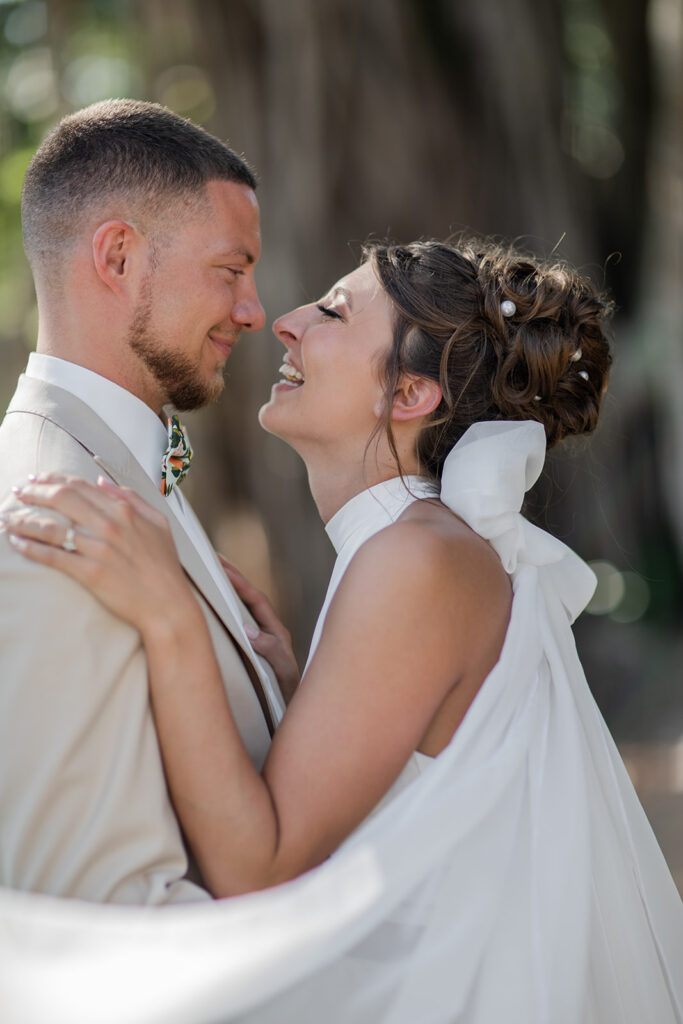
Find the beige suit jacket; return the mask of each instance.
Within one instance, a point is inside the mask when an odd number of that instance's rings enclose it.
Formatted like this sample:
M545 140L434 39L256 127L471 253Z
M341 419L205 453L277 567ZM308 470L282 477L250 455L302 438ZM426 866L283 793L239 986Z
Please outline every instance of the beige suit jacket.
M4 532L0 533L0 885L67 897L135 904L155 904L209 899L203 887L188 879L188 855L168 795L148 698L146 661L138 632L107 612L83 587L56 571L25 560L12 549ZM58 471L94 480L104 470L115 482L131 487L169 519L180 559L196 591L210 629L233 714L254 763L260 767L269 747L272 718L251 660L256 656L234 639L235 619L204 563L163 498L130 451L90 408L62 388L23 376L0 429L0 510L16 504L10 488L31 473Z

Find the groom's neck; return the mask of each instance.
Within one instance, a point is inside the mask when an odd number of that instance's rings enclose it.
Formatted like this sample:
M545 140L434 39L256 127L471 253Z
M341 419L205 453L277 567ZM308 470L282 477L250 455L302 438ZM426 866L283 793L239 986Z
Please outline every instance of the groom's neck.
M98 325L87 324L83 321L70 322L68 317L40 316L36 350L40 354L52 356L83 367L111 381L133 394L158 414L167 399L157 382L131 349L125 338L114 337L104 324Z

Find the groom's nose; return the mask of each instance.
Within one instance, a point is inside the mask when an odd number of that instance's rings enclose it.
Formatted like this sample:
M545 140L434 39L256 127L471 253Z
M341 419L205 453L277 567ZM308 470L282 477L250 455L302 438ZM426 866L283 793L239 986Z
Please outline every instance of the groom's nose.
M258 296L255 284L249 290L247 294L242 294L235 302L232 312L232 320L244 330L249 331L259 331L265 326L266 316Z

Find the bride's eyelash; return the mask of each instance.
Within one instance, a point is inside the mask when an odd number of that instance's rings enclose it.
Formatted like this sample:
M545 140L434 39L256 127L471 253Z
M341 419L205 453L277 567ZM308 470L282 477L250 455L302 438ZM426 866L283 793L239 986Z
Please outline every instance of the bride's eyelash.
M321 303L317 305L317 309L325 316L338 319L343 320L343 318L341 314L335 310L325 306Z

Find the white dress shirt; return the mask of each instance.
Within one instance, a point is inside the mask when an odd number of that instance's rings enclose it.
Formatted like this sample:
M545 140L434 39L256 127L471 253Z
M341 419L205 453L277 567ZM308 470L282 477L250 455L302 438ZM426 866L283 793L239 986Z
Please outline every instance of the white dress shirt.
M120 439L132 453L158 489L161 484L161 462L168 445L168 432L162 420L142 400L112 381L82 366L53 356L32 352L25 371L26 375L57 386L69 392L93 410ZM167 499L172 512L185 531L213 578L241 629L241 640L251 650L249 639L244 631L243 614L230 583L217 560L212 547L193 510L176 485ZM259 674L276 722L282 717L284 706L281 696L275 689L255 654L252 661Z

